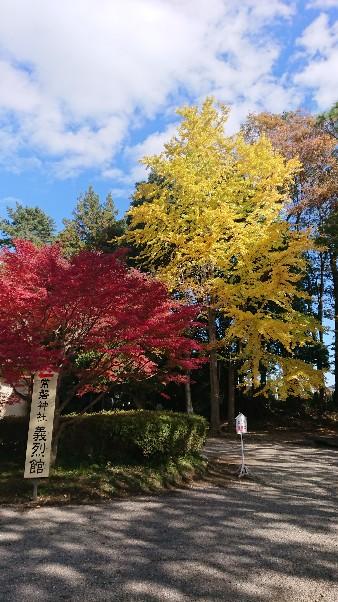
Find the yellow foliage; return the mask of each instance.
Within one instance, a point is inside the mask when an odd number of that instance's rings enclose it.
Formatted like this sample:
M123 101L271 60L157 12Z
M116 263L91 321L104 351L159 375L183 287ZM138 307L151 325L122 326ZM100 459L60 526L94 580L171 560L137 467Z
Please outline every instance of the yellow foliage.
M285 374L283 388L293 391L298 380L303 382L303 373L311 383L310 372L299 368L299 361L292 357L294 348L312 340L317 327L311 319L294 308L295 297L301 297L297 284L305 267L305 251L310 248L308 233L299 233L291 230L288 223L282 219L283 210L289 200L289 191L300 165L296 158L288 161L273 149L268 139L263 136L253 143L247 143L241 134L228 137L223 133L229 110L222 105L215 106L213 99L208 98L200 110L196 107L184 107L178 111L182 121L175 136L159 155L144 158L143 162L157 177L155 181L139 185L135 194L135 201L147 200L129 211L131 225L127 235L128 241L139 245L142 264L151 268L156 267L157 274L170 288L184 292L206 306L211 305L232 321L224 338L224 346L239 340L244 367L255 381L260 365L270 366L274 360ZM272 341L282 347L287 358L283 360L268 350ZM299 388L301 394L306 388L302 383ZM313 381L317 385L318 372Z

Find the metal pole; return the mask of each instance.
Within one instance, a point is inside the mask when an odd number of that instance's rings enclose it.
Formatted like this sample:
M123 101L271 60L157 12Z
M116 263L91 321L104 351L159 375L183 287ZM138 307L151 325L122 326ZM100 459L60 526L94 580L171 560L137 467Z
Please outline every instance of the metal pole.
M32 483L33 485L33 501L36 501L38 496L38 483L35 479Z
M242 432L240 432L241 442L241 452L242 460L241 465L239 470L238 475L240 478L249 474L249 472L248 468L245 464L244 447L244 443L243 439Z

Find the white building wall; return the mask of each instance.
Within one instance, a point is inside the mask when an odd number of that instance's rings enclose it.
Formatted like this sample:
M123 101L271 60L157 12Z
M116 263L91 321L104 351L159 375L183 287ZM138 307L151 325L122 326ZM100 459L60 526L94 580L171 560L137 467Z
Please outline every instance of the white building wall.
M15 394L12 387L2 379L0 377L0 419L5 417L12 416L25 416L27 413L27 403ZM23 386L19 388L23 390L25 389Z

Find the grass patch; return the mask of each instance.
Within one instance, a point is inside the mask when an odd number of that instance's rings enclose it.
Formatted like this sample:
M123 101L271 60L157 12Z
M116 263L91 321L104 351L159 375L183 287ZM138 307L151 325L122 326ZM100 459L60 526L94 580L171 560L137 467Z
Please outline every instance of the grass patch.
M39 479L37 504L42 505L72 503L83 503L108 500L115 497L155 493L174 488L187 486L191 481L204 475L206 470L206 461L198 455L194 454L166 461L160 464L126 465L91 465L67 468L60 466L52 469L49 479ZM0 505L32 505L32 482L28 479L23 479L23 466L12 463L1 463L0 468Z

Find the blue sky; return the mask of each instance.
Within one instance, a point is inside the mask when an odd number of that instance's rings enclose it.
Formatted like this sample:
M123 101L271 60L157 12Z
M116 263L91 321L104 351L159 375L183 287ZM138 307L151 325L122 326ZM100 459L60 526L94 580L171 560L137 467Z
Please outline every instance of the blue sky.
M210 93L231 107L229 132L236 130L249 112L265 110L278 112L301 107L314 112L325 110L336 100L338 87L338 0L283 1L276 0L80 0L49 2L43 0L0 0L0 214L17 200L28 205L38 205L54 217L60 227L62 218L70 215L79 194L91 184L104 197L110 190L121 213L127 209L134 182L144 178L144 171L137 161L144 155L158 152L175 130L175 107L188 102L200 102Z

